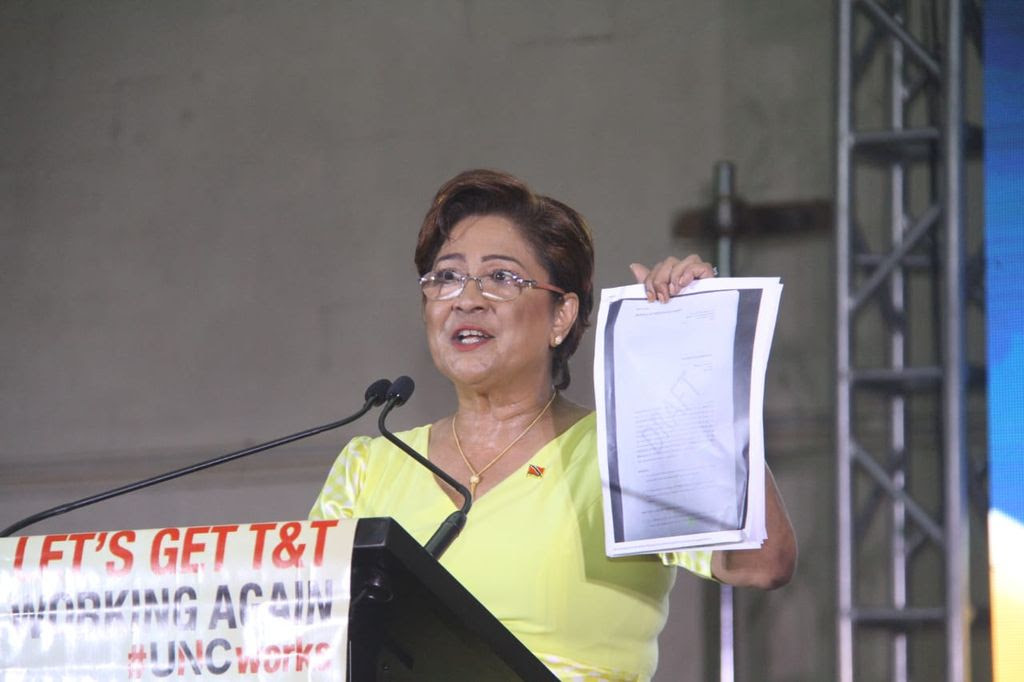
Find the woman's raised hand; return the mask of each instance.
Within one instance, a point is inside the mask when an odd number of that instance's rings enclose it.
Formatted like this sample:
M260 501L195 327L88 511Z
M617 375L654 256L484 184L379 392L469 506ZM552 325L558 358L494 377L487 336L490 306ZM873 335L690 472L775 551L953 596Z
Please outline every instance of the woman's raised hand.
M669 297L676 294L696 279L714 277L717 273L713 265L704 261L698 254L691 254L680 260L675 257L666 258L650 268L638 263L631 264L630 268L639 283L645 286L648 301L668 302Z

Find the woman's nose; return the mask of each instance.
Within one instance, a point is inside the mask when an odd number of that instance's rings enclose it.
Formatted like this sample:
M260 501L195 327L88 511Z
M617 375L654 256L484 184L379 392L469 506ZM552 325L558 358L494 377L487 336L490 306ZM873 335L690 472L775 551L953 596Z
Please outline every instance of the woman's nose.
M464 308L469 307L482 307L487 301L483 294L483 286L481 278L469 276L466 280L463 289L455 300L456 307Z

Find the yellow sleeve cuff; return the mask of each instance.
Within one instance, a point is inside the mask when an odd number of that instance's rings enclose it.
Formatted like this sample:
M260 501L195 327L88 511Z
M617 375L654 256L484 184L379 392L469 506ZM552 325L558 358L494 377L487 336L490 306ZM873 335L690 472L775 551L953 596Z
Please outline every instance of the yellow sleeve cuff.
M683 568L695 574L708 579L713 579L711 572L711 562L712 550L693 550L691 551L682 551L666 553L660 553L659 556L663 564L667 566L674 566Z

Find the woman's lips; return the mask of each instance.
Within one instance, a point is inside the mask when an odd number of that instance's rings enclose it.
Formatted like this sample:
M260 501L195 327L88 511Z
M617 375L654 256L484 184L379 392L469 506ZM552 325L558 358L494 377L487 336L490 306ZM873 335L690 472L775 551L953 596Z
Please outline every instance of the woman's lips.
M456 348L463 350L472 350L484 344L494 337L483 329L472 327L459 327L451 337L451 341Z

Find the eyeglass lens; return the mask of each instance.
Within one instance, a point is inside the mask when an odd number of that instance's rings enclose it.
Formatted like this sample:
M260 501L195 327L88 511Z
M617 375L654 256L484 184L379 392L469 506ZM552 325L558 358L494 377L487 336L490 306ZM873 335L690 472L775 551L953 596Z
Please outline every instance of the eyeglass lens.
M507 276L496 278L493 273L477 277L459 273L448 273L440 278L436 276L423 284L422 289L427 296L436 300L446 300L460 296L470 280L475 280L480 288L481 293L490 298L502 300L509 300L516 297L520 292L520 286L517 281Z

